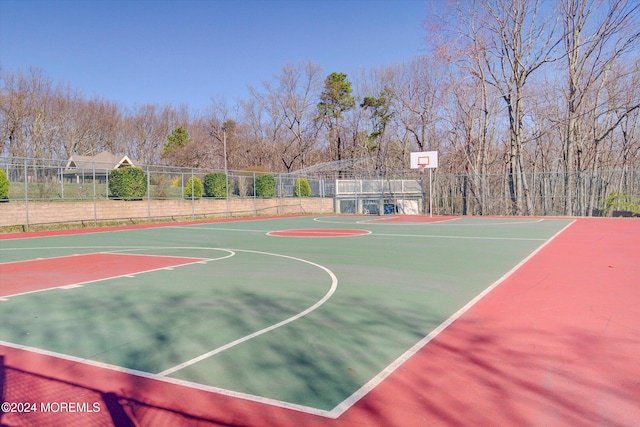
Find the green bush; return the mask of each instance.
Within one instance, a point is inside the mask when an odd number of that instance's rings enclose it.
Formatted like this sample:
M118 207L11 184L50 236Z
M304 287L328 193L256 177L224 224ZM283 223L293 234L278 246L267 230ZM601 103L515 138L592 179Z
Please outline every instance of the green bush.
M640 215L640 197L633 196L625 194L611 193L604 201L604 208L603 210L606 216L607 215L611 214L614 209L624 211L628 211L635 215Z
M145 172L139 168L130 166L116 169L109 173L109 190L112 197L124 200L139 200L147 193L147 178Z
M259 197L263 197L267 198L275 196L276 190L276 183L275 179L273 175L257 175L255 178L255 185L254 192L255 196Z
M8 199L9 190L10 186L10 183L7 177L6 172L2 169L0 169L0 200L4 200Z
M227 180L225 172L212 172L204 175L204 192L205 196L210 197L215 197L222 198L227 196Z
M306 178L297 178L295 181L295 188L294 193L296 197L307 197L311 196L311 187Z
M185 198L193 198L197 199L203 196L203 186L202 182L199 178L194 176L190 178L185 185Z

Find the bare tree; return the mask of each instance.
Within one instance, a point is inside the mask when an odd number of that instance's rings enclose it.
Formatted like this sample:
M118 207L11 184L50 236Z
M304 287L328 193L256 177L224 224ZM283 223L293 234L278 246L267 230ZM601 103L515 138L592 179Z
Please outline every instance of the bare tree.
M395 117L402 125L410 139L413 147L419 151L436 150L440 139L435 131L438 123L441 119L441 104L444 97L441 92L444 86L443 81L443 70L438 68L438 62L432 61L427 57L416 57L408 64L404 64L397 67L390 88L393 94L393 108L397 113Z
M143 164L159 164L163 147L171 130L182 123L185 123L188 119L185 115L185 111L179 112L169 105L161 107L153 104L144 104L146 105L136 106L132 112L128 115L125 121L126 125L126 132L130 140L129 147L130 151L128 155Z
M564 30L564 45L567 62L566 116L565 165L566 169L565 188L566 197L565 214L570 215L577 213L584 214L592 211L581 202L584 188L577 188L578 174L585 168L583 154L585 150L586 136L581 134L581 128L586 130L582 117L596 115L601 117L596 111L604 109L609 110L612 106L604 89L607 80L611 78L611 72L614 65L627 54L637 49L640 35L638 15L640 10L640 3L630 0L560 0L559 4ZM618 117L598 135L590 139L597 144L617 126L625 116L638 107L638 99L634 99L629 104L614 106Z
M43 71L35 68L30 68L27 73L3 73L2 77L5 83L2 89L2 104L0 108L2 124L2 152L6 152L11 156L51 158L55 154L55 148L52 143L53 136L56 129L52 122L55 109L52 102L57 90L52 81L45 75Z
M452 144L460 153L465 172L469 175L469 179L465 178L463 185L463 215L468 213L468 199L470 195L474 200L473 213L482 214L487 203L489 165L495 162L500 153L496 152L495 135L496 119L499 115L498 110L489 80L489 74L486 65L491 34L476 13L458 14L456 32L445 31L458 41L454 47L449 44L440 44L435 51L437 56L449 62L450 83L450 94L446 106Z
M490 82L498 91L507 109L509 128L509 149L507 161L509 176L509 188L513 214L530 214L534 212L525 170L524 154L526 105L525 100L525 87L532 74L542 66L557 59L554 53L561 39L556 36L555 25L552 16L542 16L540 0L483 0L482 11L485 17L485 24L491 35L491 41L487 47L486 66Z
M282 166L278 159L271 158L273 147L283 138L284 124L280 115L271 113L277 110L275 98L259 93L254 87L250 89L251 96L249 100L240 102L242 113L242 119L243 125L241 129L242 135L242 143L234 150L236 155L243 156L239 161L243 167L258 167L276 170Z
M318 123L314 120L316 112L315 101L318 97L322 82L321 75L322 68L312 62L298 66L288 65L282 68L282 73L277 77L279 86L271 88L269 93L274 109L272 113L280 116L285 130L282 139L277 142L277 152L287 172L291 172L294 167L304 168L310 159L316 145L319 128Z

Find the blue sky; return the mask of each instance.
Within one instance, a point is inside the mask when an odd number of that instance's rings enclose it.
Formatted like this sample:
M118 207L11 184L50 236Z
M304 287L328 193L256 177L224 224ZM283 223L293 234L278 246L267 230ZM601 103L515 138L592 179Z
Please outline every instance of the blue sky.
M336 71L353 75L359 71L408 61L413 57L424 53L426 34L422 27L429 11L425 0L71 0L0 0L0 66L7 71L27 70L29 66L41 68L52 81L68 83L88 98L99 97L129 107L144 103L188 105L194 113L210 105L212 97L223 97L232 105L239 98L248 98L247 85L257 86L279 74L284 65L311 61L321 66L326 74Z

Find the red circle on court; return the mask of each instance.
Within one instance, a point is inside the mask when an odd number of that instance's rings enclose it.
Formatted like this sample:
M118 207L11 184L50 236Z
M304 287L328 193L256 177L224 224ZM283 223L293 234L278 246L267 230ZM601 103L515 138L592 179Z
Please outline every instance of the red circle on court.
M367 230L349 229L291 229L289 230L280 230L266 233L271 236L294 237L343 237L358 236L368 234L371 232Z

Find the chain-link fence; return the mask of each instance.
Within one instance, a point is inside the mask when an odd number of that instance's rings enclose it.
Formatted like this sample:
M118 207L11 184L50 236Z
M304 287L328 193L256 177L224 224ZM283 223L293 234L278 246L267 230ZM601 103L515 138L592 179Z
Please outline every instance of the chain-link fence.
M24 158L0 158L0 168L5 171L10 182L9 200L16 201L79 201L114 198L109 189L109 177L112 170L125 166L117 163L85 162L77 164L73 162ZM312 197L332 197L333 183L325 186L325 180L292 174L283 174L247 171L227 171L228 189L226 197L296 197L296 180L303 178L309 181ZM225 171L163 166L135 165L145 172L147 186L144 198L160 200L189 198L187 184L190 178L195 177L202 182L208 173L223 173ZM256 189L256 180L268 175L273 178L274 190L272 194L260 194Z
M135 165L145 173L142 194L125 204L110 185L114 170L132 166L118 162L62 161L22 158L1 158L0 169L4 170L10 183L7 198L0 205L0 226L21 225L26 229L31 225L70 222L95 225L99 222L165 219L194 219L204 217L321 212L325 213L333 211L332 200L335 184L323 179L296 175L245 171L227 171L145 165ZM201 193L195 188L197 182L203 184L208 174L218 174L224 177L223 193L210 193L205 185ZM64 202L52 210L49 204L54 202Z
M509 215L527 210L529 215L546 216L568 215L581 216L626 216L640 214L640 170L598 170L575 172L570 175L558 172L538 172L525 174L524 180L527 184L528 191L521 193L521 206L516 206L519 202L512 194L511 183L507 174L471 175L434 174L434 208L436 213L451 215Z
M640 170L587 171L568 174L556 172L530 172L519 178L526 184L514 197L513 183L508 174L466 175L433 172L431 187L425 175L405 174L399 179L331 179L300 175L243 171L225 171L150 165L135 165L145 172L142 194L135 203L123 204L110 188L109 180L113 170L130 165L118 162L62 161L22 158L0 158L0 168L5 171L10 183L7 203L0 203L0 226L40 224L72 222L87 224L123 220L183 219L204 217L298 213L427 213L429 205L435 215L506 215L523 214L547 216L564 215L640 215ZM213 173L224 177L223 193L210 193L205 186L201 195L195 188L196 181L205 182L207 175ZM54 209L49 206L50 202L67 202Z

